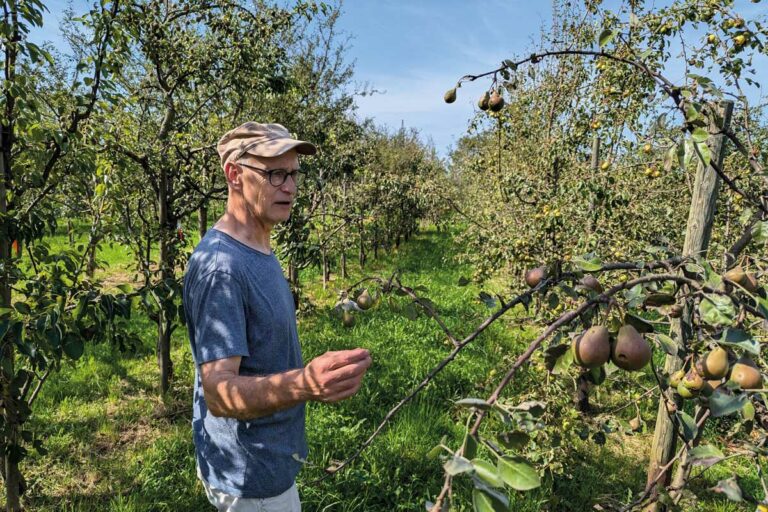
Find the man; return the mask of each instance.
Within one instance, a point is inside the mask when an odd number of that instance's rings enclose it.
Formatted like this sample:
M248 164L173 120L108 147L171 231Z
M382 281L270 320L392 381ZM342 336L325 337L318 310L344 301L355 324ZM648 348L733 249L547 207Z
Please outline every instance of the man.
M184 304L196 374L194 391L193 430L198 471L210 502L221 511L265 511L298 512L301 508L294 479L307 453L304 428L306 401L335 402L356 394L371 360L368 350L360 349L325 353L303 366L297 332L293 297L270 244L270 232L277 223L288 220L300 180L298 154L315 155L315 145L294 139L282 125L248 122L225 134L216 145L228 185L227 211L197 245L189 261L184 282Z

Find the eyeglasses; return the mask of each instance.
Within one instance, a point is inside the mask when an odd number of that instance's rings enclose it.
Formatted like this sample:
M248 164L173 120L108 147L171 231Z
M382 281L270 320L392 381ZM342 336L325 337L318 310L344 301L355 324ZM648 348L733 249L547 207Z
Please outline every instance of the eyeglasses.
M275 187L279 187L283 185L289 176L293 178L295 184L299 186L303 180L304 171L301 169L294 170L280 169L267 170L247 164L238 161L237 164L252 170L265 174L268 178L270 184Z

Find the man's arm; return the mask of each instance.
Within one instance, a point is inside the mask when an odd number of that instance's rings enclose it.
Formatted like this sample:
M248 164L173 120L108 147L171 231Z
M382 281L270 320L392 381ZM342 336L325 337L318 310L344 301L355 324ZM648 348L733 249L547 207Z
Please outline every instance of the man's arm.
M201 365L200 370L203 390L208 410L215 416L231 417L245 420L268 415L306 401L336 402L352 396L358 391L364 375L371 363L369 352L363 348L326 353L312 360L303 368L265 376L239 376L241 357L232 357L208 362Z

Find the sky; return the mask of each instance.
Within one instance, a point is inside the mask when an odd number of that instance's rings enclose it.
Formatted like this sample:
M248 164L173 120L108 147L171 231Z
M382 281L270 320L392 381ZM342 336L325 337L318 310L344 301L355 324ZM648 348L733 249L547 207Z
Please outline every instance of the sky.
M552 4L547 0L345 0L339 25L343 35L351 38L347 57L355 63L355 83L377 90L376 94L357 98L359 118L373 118L377 124L396 129L402 125L418 129L424 141L431 141L440 156L446 157L450 149L466 132L470 119L474 116L476 100L489 85L487 80L464 84L458 91L458 101L449 105L443 101L443 95L464 74L475 74L495 69L503 59L518 57L531 51L543 27L550 23ZM57 29L68 0L46 0L48 8L43 29L35 29L30 36L37 41L47 40L62 45ZM768 13L768 2L755 4L747 0L737 0L736 9L747 17ZM757 68L761 70L756 78L768 87L768 58L762 58ZM682 79L682 70L666 70L673 79ZM88 1L75 0L75 11L83 10ZM752 94L758 99L763 93L753 89ZM617 0L608 0L604 3L615 4Z

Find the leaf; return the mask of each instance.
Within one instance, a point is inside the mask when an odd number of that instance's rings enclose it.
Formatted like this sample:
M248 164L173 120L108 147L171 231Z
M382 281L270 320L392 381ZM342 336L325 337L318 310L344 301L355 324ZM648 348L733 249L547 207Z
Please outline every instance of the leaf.
M725 456L718 448L713 445L700 445L688 451L689 459L693 465L697 465L710 466L725 458Z
M509 432L502 433L497 436L497 441L506 448L508 449L520 451L527 445L531 438L527 433L520 431L515 431Z
M634 28L639 26L640 25L640 21L636 14L634 12L630 12L629 21L630 27Z
M24 315L28 315L32 312L28 304L19 301L14 303L14 307L20 314Z
M514 410L527 412L536 417L541 416L545 412L546 408L546 403L539 401L527 401L521 403L518 405L510 408Z
M448 461L443 466L445 470L449 475L453 476L467 472L472 471L473 467L470 461L463 457L454 455L454 457Z
M721 417L730 415L741 410L744 406L748 399L747 395L743 394L737 395L736 396L728 394L720 389L716 389L708 399L708 403L712 418L713 417Z
M589 272L593 272L602 269L602 263L600 259L591 253L585 255L573 258L573 262L580 268L585 271Z
M485 400L477 398L465 398L459 400L455 402L455 404L464 407L468 407L475 408L483 410L487 410L491 408L491 405L486 402Z
M723 337L719 340L719 344L732 346L740 348L757 356L760 356L760 344L749 334L743 330L727 328L723 333Z
M520 457L504 456L498 460L498 467L499 473L503 481L509 486L516 490L523 491L538 488L541 484L540 478L535 468L524 459Z
M683 428L683 435L686 441L692 441L696 436L698 432L698 428L694 420L691 416L686 413L682 411L678 411L677 416L681 423Z
M655 330L653 325L645 320L635 315L629 313L625 313L624 320L625 324L629 324L633 326L638 332L643 333L651 333Z
M478 447L478 443L474 436L470 435L468 432L465 436L464 443L463 456L468 459L472 459L476 457Z
M486 492L478 489L473 489L472 494L473 510L476 512L504 512L508 511L508 505L506 505Z
M711 160L711 152L708 146L705 142L695 143L696 150L700 160L706 169L708 168Z
M617 35L617 31L609 29L604 29L600 34L598 38L599 47L603 47L610 43Z
M753 242L758 243L762 243L768 241L768 221L762 221L755 224L752 229L752 238Z
M717 485L711 489L714 492L724 494L730 501L739 502L743 501L743 495L735 476L719 481Z
M458 282L458 286L462 287L467 285L471 282L470 281L468 278L461 276L463 277L460 277Z
M504 483L499 475L497 467L492 463L482 459L473 459L471 462L478 477L491 487L503 487Z
M694 142L699 143L706 141L709 136L708 132L704 127L698 127L691 132L691 137Z
M735 314L734 306L730 298L726 295L708 294L703 297L699 306L699 310L702 320L708 324L713 326L730 325L733 321Z
M657 333L656 337L665 353L675 356L678 352L678 346L676 342L670 337L666 335L661 333Z
M84 345L83 340L74 336L67 336L63 345L63 349L64 353L72 359L75 360L79 359L82 355L84 351Z
M443 448L441 445L437 445L431 449L427 454L426 457L431 460L432 460L436 459L443 450Z
M492 309L496 308L496 299L489 294L483 291L482 290L479 294L479 296L480 300L485 304L487 308Z
M551 373L555 373L555 369L558 368L558 363L563 356L570 351L570 344L561 344L559 345L551 346L546 349L544 353L544 360L546 369Z

